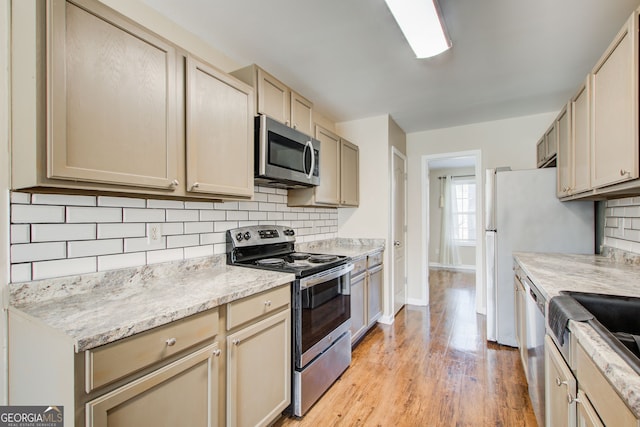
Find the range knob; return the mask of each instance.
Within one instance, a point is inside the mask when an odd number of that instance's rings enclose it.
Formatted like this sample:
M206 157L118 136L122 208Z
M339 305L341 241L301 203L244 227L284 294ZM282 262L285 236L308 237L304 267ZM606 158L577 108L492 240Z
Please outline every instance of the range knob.
M293 236L295 234L293 229L285 229L283 233L287 236Z
M244 238L245 240L249 240L251 237L250 231L249 233L248 231L244 233Z
M241 233L237 233L236 237L237 241L242 241L243 239L243 234Z

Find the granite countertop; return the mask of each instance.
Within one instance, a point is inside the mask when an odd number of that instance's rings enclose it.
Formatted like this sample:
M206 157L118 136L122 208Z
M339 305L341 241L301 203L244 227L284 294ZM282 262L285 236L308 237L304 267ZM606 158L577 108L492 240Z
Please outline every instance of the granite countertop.
M527 275L531 279L548 301L554 296L565 290L640 297L640 265L625 264L617 262L612 258L594 255L551 254L532 253L515 253L514 257ZM630 409L640 419L640 376L610 348L595 330L587 323L570 321L569 328Z
M195 260L183 261L39 281L10 284L10 310L17 310L68 336L73 342L77 352L103 345L262 291L283 285L296 279L293 274L267 271L226 265L225 256L216 256Z
M347 256L354 259L377 253L385 249L385 239L364 239L342 238L335 239L331 239L302 243L296 245L296 250L302 252L315 252Z

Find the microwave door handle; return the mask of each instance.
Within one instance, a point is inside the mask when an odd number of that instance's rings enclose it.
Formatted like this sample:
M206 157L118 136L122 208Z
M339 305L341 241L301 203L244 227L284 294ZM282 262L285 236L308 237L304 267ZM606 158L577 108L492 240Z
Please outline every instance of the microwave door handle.
M311 162L310 169L307 175L307 179L311 179L313 172L315 168L315 161L314 148L311 140L310 140L306 142L304 152L304 156L306 159L306 155L307 149L308 149L311 155ZM302 166L306 166L306 163ZM304 158L303 161L304 163Z

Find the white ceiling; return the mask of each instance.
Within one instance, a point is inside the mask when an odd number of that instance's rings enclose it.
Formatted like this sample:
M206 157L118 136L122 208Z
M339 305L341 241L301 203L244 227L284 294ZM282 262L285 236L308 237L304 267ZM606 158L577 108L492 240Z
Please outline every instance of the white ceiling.
M329 118L340 122L389 113L406 133L559 110L572 94L604 51L633 9L639 6L639 0L440 0L440 5L453 45L452 49L437 57L429 59L416 59L383 0L142 0L199 36L242 65L256 63L314 102L314 107Z

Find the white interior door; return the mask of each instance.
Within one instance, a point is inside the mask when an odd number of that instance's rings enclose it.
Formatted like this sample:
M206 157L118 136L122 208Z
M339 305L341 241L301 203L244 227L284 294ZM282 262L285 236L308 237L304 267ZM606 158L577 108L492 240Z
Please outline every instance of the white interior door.
M392 256L393 306L394 315L405 305L407 298L407 286L406 279L407 275L406 260L407 260L406 251L406 157L394 147L392 150L392 175L393 179L392 190Z

